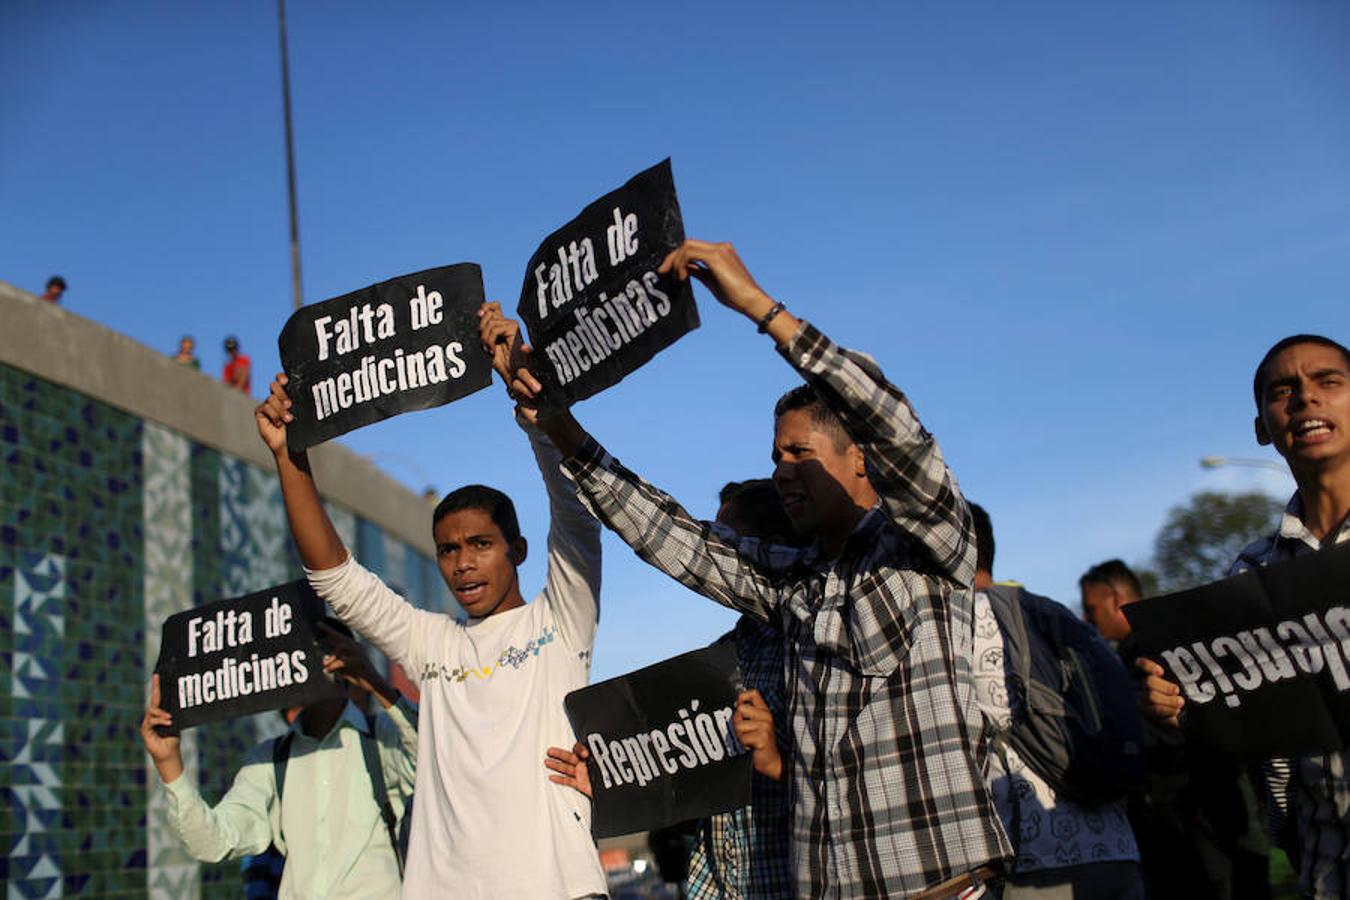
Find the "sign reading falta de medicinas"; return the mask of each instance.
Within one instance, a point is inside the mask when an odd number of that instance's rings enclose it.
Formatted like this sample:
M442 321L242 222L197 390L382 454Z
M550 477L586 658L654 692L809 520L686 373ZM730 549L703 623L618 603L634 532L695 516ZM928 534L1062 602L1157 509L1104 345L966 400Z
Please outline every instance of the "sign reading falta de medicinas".
M626 834L737 809L749 803L751 756L735 737L732 720L740 678L733 644L727 643L681 655L631 673L572 692L565 699L565 708L577 738L589 748L589 775L594 797L593 833L597 838Z
M463 263L405 275L300 309L286 322L279 338L280 356L295 419L287 427L288 448L299 451L360 427L406 412L445 404L490 385L491 362L480 346L477 314L485 296L479 265Z
M338 690L322 669L323 652L316 638L315 623L322 614L324 605L303 579L238 598L216 601L170 616L163 624L161 649L155 670L160 677L161 707L173 716L173 731L249 714L305 704L337 696Z
M577 217L545 239L529 261L517 313L526 326L536 356L532 369L545 387L543 402L549 405L574 403L613 385L700 324L690 284L656 272L665 256L684 241L684 229L668 158L587 206Z
M1302 755L1350 747L1350 545L1312 553L1187 591L1135 603L1124 608L1142 655L1158 661L1181 687L1185 700L1183 726L1189 741L1198 746L1255 758Z

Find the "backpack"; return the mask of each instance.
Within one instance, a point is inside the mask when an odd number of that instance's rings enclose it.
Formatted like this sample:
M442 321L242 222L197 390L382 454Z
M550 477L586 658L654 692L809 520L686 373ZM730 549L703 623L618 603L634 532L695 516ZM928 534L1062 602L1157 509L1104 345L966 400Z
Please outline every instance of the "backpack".
M994 585L985 591L1005 641L1005 669L1010 673L1009 694L1014 713L1008 728L991 727L993 747L997 751L1007 744L1058 794L1090 807L1116 799L1141 783L1147 774L1143 724L1134 687L1122 662L1095 630L1054 601L1010 585Z
M386 828L397 860L400 880L403 876L407 850L412 801L410 796L406 802L402 824L397 824L392 805L389 800L378 752L378 744L375 738L375 717L365 714L370 733L359 733L363 757L373 792L373 797ZM273 763L277 802L281 802L293 733L289 731L273 741Z

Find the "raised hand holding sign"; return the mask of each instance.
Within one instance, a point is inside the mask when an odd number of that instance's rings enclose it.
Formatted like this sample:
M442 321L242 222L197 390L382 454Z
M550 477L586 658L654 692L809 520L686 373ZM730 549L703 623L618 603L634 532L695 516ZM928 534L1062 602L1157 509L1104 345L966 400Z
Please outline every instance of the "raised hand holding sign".
M659 269L666 255L680 245L685 235L668 158L587 206L576 218L545 239L528 263L517 313L527 328L535 351L534 372L546 387L540 402L567 406L615 384L700 323L689 283Z
M465 263L410 274L300 309L286 322L278 342L294 419L287 428L287 443L292 452L302 450L354 429L405 412L444 404L488 386L492 366L478 346L478 310L483 301L482 275L477 264Z
M171 719L171 732L205 723L278 708L298 706L340 695L340 691L326 675L314 624L322 615L322 603L304 580L281 585L239 598L217 601L170 616L164 623L160 655L156 665L158 703L153 704Z

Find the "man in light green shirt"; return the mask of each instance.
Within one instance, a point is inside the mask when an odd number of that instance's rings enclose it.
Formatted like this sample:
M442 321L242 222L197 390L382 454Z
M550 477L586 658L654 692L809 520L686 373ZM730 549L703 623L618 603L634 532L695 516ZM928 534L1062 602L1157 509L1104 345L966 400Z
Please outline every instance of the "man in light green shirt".
M285 898L390 898L399 896L401 885L399 865L389 830L375 802L361 744L362 736L373 734L391 807L399 820L414 787L417 709L374 671L356 643L327 631L335 652L324 659L325 669L346 681L353 696L369 691L385 709L369 720L347 696L306 705L293 721L283 789L278 803L273 739L253 747L228 792L214 808L207 805L184 769L177 736L160 736L155 727L172 724L170 715L161 708L158 675L153 678L151 700L141 726L141 736L165 786L169 824L192 856L207 863L261 853L272 843L287 857L279 897Z

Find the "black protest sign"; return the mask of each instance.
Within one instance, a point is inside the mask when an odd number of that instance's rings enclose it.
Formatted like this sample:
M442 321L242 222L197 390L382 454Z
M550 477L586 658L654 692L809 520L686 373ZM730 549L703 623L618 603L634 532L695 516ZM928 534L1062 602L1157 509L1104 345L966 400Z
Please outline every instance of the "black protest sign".
M593 834L599 838L631 833L740 808L748 803L752 758L734 735L732 720L740 680L734 645L727 643L686 654L568 694L564 704L575 733L590 751L589 774L594 800Z
M1350 744L1350 550L1350 546L1313 553L1194 589L1124 606L1141 654L1160 663L1181 687L1186 701L1182 723L1188 739L1198 746L1249 757L1293 756L1343 749Z
M286 323L278 340L294 421L287 425L287 446L292 450L304 449L368 424L406 412L441 405L489 386L492 362L480 348L477 312L485 297L479 265L461 263L402 276L297 310Z
M532 369L546 389L542 400L546 405L571 404L615 384L700 323L690 284L656 272L665 256L684 241L684 230L668 158L587 206L577 217L545 239L528 263L517 313L525 324L536 356Z
M155 670L160 679L161 707L173 716L173 731L248 714L306 704L341 695L322 667L323 650L317 644L314 623L323 613L322 602L305 581L297 581L238 598L218 601L170 616L163 625L161 649Z

